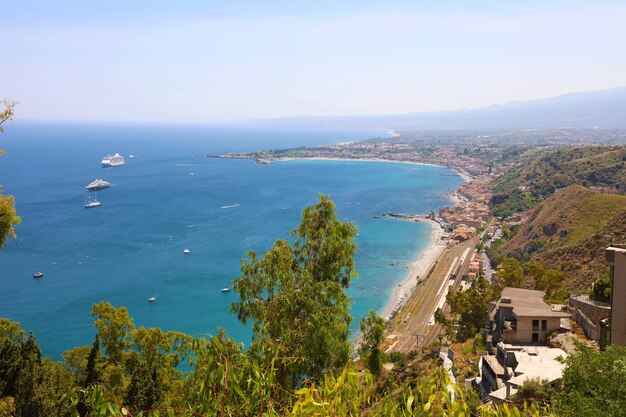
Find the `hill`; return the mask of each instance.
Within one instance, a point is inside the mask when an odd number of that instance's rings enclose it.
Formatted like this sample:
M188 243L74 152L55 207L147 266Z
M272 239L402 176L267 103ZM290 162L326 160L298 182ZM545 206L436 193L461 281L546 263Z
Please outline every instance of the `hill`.
M565 127L582 128L587 127L626 128L626 88L620 87L607 90L587 92L570 93L548 98L526 101L519 101L492 105L483 108L452 111L410 113L395 115L350 116L338 117L312 117L308 116L255 120L246 122L257 125L280 126L296 126L356 128L407 129L427 130L432 129L481 129L486 128L499 129L522 128L560 128Z
M624 241L626 237L626 195L597 194L580 185L571 185L557 191L537 206L535 212L526 224L522 225L514 236L503 244L498 250L504 256L510 256L530 262L536 262L561 269L565 274L567 288L576 292L585 291L593 280L605 273L604 250L610 242L609 235L616 241Z
M527 210L559 189L575 184L586 186L601 186L614 193L626 194L626 146L587 146L562 148L553 152L531 155L525 155L524 162L490 183L489 187L494 193L492 204L494 208L494 213L498 216L507 216L514 212Z

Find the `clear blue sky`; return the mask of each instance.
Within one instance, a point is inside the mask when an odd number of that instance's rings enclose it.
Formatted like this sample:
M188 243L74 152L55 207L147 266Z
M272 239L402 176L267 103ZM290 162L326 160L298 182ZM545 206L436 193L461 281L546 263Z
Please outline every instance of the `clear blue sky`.
M0 54L0 96L19 100L18 117L24 119L203 122L299 115L369 115L472 108L514 100L526 100L575 91L596 90L626 85L626 3L617 1L533 0L515 2L497 1L305 1L207 1L108 0L104 1L0 0L0 27L3 33Z

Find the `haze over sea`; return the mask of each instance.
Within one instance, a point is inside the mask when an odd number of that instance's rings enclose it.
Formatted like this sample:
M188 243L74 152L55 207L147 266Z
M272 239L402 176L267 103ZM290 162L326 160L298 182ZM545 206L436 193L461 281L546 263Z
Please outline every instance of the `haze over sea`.
M20 322L22 328L34 331L44 353L57 360L65 349L90 344L95 333L90 315L92 305L103 300L127 307L137 326L156 326L197 336L216 333L218 325L237 339L248 344L251 332L229 312L229 304L237 299L234 292L224 293L220 290L238 276L240 261L246 250L267 251L277 238L285 238L298 225L303 207L316 203L319 192L332 195L341 219L355 222L359 230L356 264L360 277L352 281L349 293L353 298L354 329L369 309L383 310L395 286L406 277L409 265L430 242L430 225L376 217L386 212L427 213L451 202L443 194L453 191L464 181L451 170L439 167L389 163L342 161L292 161L261 165L245 160L206 159L208 154L342 142L382 135L376 130L273 129L258 128L157 125L39 124L13 121L0 139L0 148L7 151L0 164L0 181L6 194L13 195L22 222L17 228L18 242L10 240L0 254L0 316ZM85 186L98 177L113 183L113 188L99 192L102 207L84 210ZM115 151L125 155L126 165L113 168L100 168L100 158ZM46 275L37 281L31 277L39 269ZM191 254L183 255L183 248L190 248ZM157 302L147 302L153 295Z

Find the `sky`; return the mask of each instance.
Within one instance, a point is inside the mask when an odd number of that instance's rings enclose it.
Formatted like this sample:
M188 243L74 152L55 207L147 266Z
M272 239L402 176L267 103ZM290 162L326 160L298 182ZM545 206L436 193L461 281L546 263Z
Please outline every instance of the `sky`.
M60 0L0 0L0 29L3 37L0 52L0 96L18 100L17 119L32 120L207 122L306 115L314 116L371 115L478 108L495 103L548 97L569 92L599 90L626 85L626 59L623 42L626 37L626 2L561 0L543 1L368 1L315 0L213 1L108 0L100 2Z

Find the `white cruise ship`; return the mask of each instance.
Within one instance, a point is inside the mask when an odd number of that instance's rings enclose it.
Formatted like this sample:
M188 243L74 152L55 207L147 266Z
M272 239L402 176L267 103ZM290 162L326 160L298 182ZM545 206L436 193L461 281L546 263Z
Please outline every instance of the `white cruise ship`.
M118 166L125 164L123 156L118 153L113 154L115 155L109 155L102 158L101 163L103 167L107 167Z

